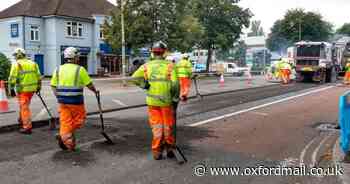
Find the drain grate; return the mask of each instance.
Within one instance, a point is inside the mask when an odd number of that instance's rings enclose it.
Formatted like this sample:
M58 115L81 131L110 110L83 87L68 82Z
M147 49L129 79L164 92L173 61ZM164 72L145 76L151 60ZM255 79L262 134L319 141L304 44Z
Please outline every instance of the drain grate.
M320 124L315 128L322 131L337 131L339 130L339 126L337 124L331 123L323 123L321 124Z

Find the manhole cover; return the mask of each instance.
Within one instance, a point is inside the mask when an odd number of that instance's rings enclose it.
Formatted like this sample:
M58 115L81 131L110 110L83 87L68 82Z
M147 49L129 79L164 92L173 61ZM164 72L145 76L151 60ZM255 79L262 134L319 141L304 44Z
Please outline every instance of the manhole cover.
M338 125L331 123L324 123L319 125L315 128L322 131L337 131L339 129Z

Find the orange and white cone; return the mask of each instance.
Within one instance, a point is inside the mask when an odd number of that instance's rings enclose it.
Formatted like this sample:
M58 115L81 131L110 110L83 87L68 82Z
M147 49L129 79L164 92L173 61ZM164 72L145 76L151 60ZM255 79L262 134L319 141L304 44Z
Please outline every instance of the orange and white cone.
M5 83L4 81L0 81L0 113L10 112L9 111L9 105L5 90Z
M252 76L249 70L248 72L247 75L248 73L248 78L247 83L248 85L252 84Z
M224 77L223 73L222 75L221 73L220 80L220 87L223 87L225 82Z

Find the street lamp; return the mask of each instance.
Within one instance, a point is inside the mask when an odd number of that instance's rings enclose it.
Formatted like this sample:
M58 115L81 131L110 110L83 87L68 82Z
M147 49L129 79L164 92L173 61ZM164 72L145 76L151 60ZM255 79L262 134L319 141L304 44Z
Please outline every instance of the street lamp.
M126 79L125 81L126 75L126 48L125 37L125 33L124 16L124 1L122 0L120 0L121 6L121 26L122 42L122 71L123 81L123 85L126 86ZM117 0L117 4L118 2L118 0Z

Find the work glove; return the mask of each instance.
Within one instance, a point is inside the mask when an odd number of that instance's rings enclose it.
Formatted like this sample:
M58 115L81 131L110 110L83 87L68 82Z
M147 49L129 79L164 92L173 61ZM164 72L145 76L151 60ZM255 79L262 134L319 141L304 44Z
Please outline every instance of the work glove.
M151 86L148 80L144 80L144 84L143 89L148 90L149 90Z

